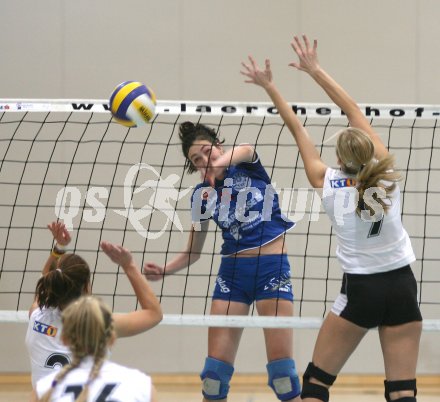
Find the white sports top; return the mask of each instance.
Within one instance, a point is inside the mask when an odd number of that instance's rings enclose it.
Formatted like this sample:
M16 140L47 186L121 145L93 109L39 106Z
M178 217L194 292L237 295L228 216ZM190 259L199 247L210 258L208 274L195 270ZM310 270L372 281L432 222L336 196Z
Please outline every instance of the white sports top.
M62 327L61 318L61 310L52 308L44 309L37 308L31 314L27 330L25 341L31 363L32 383L34 387L38 380L57 369L70 362L71 354L68 348L62 343L61 338Z
M98 376L91 384L88 397L87 402L105 401L120 402L151 402L152 384L150 377L138 370L125 367L110 361L105 361L100 371ZM69 372L61 382L57 384L52 394L51 401L64 402L71 402L78 396L88 379L90 371L93 365L93 361L91 357L86 357L78 367ZM36 388L38 398L41 398L49 389L57 373L55 372L38 381Z
M338 241L336 253L344 272L356 274L370 274L389 271L403 267L415 261L415 257L408 234L402 225L400 211L401 207L400 198L400 191L398 184L390 196L390 206L386 214L376 215L384 217L376 222L363 219L356 214L357 200L357 192L355 179L340 170L327 168L324 181L323 194L323 207L330 219Z

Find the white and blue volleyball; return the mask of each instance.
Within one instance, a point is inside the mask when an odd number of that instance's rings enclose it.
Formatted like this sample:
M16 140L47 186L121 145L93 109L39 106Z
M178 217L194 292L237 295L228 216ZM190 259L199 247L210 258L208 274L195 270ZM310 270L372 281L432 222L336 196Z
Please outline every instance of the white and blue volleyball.
M110 110L115 120L124 126L133 127L144 125L154 117L156 104L156 97L153 91L143 84L139 82L131 81L127 81L118 85L114 90L110 98L109 105Z

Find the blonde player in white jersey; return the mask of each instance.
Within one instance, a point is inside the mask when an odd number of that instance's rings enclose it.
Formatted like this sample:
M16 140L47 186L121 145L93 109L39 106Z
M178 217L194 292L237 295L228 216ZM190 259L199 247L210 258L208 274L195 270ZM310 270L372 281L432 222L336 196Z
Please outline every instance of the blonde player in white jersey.
M71 302L77 300L80 296L91 293L90 275L90 269L86 261L77 254L66 253L65 248L71 241L70 233L62 222L52 222L48 226L56 243L43 269L41 278L37 282L35 298L29 312L29 322L25 341L31 363L32 382L33 388L39 379L67 364L72 362L71 352L61 339L61 313ZM121 266L128 278L139 301L141 309L125 314L114 314L116 336L121 337L136 335L153 327L161 321L162 315L160 304L151 287L135 262L129 250L120 246L103 241L100 247L112 261Z
M37 400L42 402L59 401L95 402L100 401L125 402L157 402L155 390L150 377L138 370L125 367L110 361L108 357L109 349L115 341L116 334L112 312L100 299L92 296L83 296L66 307L62 314L62 339L72 352L72 362L59 371L55 371L37 382L36 388Z
M422 325L422 319L417 300L417 284L409 265L415 258L408 235L402 225L400 215L400 194L398 185L399 175L394 169L394 160L355 102L344 89L319 66L317 55L317 40L311 45L305 34L302 41L296 36L291 44L300 61L289 65L306 72L316 81L347 116L350 126L339 133L336 148L336 153L339 169L332 169L324 163L307 132L293 110L284 99L273 82L270 61L266 59L264 71L260 69L253 58L249 56L249 63L243 63L242 74L248 77L246 81L263 87L273 102L297 143L309 181L314 188L323 190L323 206L330 219L338 241L337 256L344 272L341 292L323 323L316 342L312 360L303 375L302 401L329 401L329 389L345 363L369 329L377 326L385 364L385 397L387 401L416 402L416 369Z

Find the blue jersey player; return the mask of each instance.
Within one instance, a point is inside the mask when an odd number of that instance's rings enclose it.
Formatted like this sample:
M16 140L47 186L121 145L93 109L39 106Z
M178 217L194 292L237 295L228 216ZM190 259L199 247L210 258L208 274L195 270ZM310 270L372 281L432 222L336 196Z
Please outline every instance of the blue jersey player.
M223 243L221 250L222 257L211 306L211 315L247 315L253 302L260 316L293 316L293 295L285 243L285 233L295 225L282 214L279 205L278 196L254 148L246 143L225 151L215 131L205 125L185 122L180 125L180 138L188 172L192 173L198 171L203 181L195 187L191 198L192 226L186 248L164 266L149 262L144 265L144 272L150 280L157 280L189 266L200 258L210 220L214 221L222 231ZM243 328L228 328L210 327L208 334L208 356L201 374L204 400L226 401L230 382L234 369L234 363ZM267 367L269 384L281 401L299 401L301 389L293 358L293 339L292 329L281 329L265 328L264 332L268 362Z

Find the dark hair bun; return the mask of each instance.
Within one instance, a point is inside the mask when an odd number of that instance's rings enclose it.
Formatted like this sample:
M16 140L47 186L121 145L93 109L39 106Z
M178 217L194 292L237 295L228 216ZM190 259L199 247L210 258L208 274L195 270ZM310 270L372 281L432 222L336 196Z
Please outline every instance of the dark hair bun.
M181 138L189 135L194 134L195 128L196 128L194 124L192 122L188 121L181 123L179 127L179 133Z

